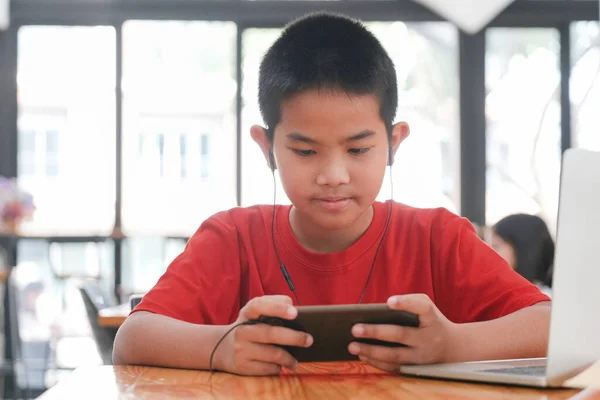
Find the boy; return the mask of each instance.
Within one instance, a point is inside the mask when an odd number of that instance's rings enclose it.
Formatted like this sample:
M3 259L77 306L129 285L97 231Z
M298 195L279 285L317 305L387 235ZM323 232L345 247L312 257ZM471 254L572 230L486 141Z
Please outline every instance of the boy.
M266 127L252 126L251 133L273 171L277 169L292 206L257 206L220 212L206 220L118 332L113 353L114 364L138 364L197 369L216 369L244 375L278 374L283 366L294 369L297 362L278 345L310 346L313 340L308 334L262 324L237 326L262 315L293 319L297 311L293 305L367 303L386 303L392 308L419 314L420 328L373 325L352 327L354 336L404 343L408 347L390 348L352 343L348 351L381 370L396 371L403 364L545 356L549 324L549 299L514 271L490 248L478 239L469 222L443 209L417 209L393 202L375 203L388 164L410 130L405 122L393 123L397 105L397 87L394 65L378 41L358 22L337 15L313 14L291 24L265 55L260 68L259 101Z

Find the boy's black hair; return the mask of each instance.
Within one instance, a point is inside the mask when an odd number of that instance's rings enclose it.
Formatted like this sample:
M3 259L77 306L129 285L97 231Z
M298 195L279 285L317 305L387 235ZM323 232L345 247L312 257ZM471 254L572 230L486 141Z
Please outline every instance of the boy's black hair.
M312 13L291 23L266 53L261 63L259 73L259 105L266 126L269 140L273 140L274 129L281 119L281 102L306 90L315 89L340 90L345 93L358 95L373 94L378 98L380 105L380 115L385 123L389 137L397 106L397 82L394 64L378 40L360 22L341 15L326 13Z
M549 287L552 287L552 275L555 245L547 226L545 222L540 218L534 215L524 214L514 214L506 217L497 222L493 227L493 231L501 238L512 246L515 252L516 260L516 271L528 280L532 282L538 281Z

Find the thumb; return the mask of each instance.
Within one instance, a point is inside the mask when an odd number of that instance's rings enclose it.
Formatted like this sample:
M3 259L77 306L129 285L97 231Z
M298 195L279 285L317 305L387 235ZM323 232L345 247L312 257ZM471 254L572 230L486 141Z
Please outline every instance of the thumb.
M292 300L289 296L283 295L267 295L262 297L265 298L263 299L274 302L283 303L291 305L293 305L293 301Z
M387 303L390 308L396 310L401 310L413 313L422 316L426 316L432 313L435 313L435 306L431 299L426 294L410 294L404 295L393 296L388 299Z

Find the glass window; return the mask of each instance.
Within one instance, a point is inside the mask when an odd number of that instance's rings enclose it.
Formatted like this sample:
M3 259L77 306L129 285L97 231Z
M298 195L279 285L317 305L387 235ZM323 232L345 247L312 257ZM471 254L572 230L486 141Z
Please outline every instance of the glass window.
M425 207L432 206L443 206L457 213L459 200L458 179L459 170L458 143L458 88L457 31L448 23L438 23L370 22L366 25L379 39L396 65L399 89L399 105L396 120L408 122L411 127L411 135L400 148L396 156L393 173L395 191L394 199L408 204ZM242 205L264 203L268 204L273 202L273 179L262 154L249 135L250 127L254 124L263 124L258 105L258 72L261 59L281 31L277 29L253 29L245 29L243 34L242 61L243 80L242 93ZM277 175L277 203L290 204ZM378 199L383 200L390 198L390 184L387 175Z
M258 124L264 125L260 112L258 102L258 75L261 60L268 49L281 33L281 29L250 28L243 31L242 38L242 133L242 191L241 196L242 206L257 204L273 204L273 178L262 153L250 135L251 125ZM279 174L275 174L276 181L277 203L284 204L290 203L279 180Z
M50 243L44 239L20 239L18 243L18 265L26 265L21 269L33 271L27 277L31 279L38 279L47 283L55 290L62 290L59 284L62 277L75 276L83 276L92 277L100 281L105 290L112 291L114 284L114 245L111 241L101 242L92 242Z
M237 88L235 66L236 26L233 22L135 21L127 21L123 27L123 211L123 229L129 235L191 235L205 219L216 212L236 205L236 178L235 97Z
M486 214L487 223L491 225L507 215L521 212L541 215L547 222L551 230L555 228L558 203L558 191L561 155L560 132L560 81L559 58L560 48L558 31L554 29L538 28L491 28L486 33L486 79L487 161Z
M59 174L59 132L55 130L50 130L45 132L46 146L46 176L51 177L57 177Z
M20 177L30 177L35 176L37 164L36 160L37 152L37 141L36 132L32 130L21 130L19 133L18 156L18 169Z
M18 182L33 195L37 210L32 221L24 223L23 232L38 234L99 234L111 232L114 224L115 190L115 103L116 37L113 27L26 26L19 29L18 38L18 167Z
M460 169L459 152L458 41L457 29L448 23L438 22L432 23L375 22L366 24L381 42L395 64L399 91L396 121L406 121L411 128L411 133L396 153L393 170L394 200L418 207L444 207L453 212L459 212L459 179ZM379 197L382 201L391 198L389 180L387 174Z
M123 261L122 287L122 291L125 296L136 293L144 293L153 287L169 265L184 249L187 242L186 238L173 238L142 236L138 236L124 241L122 263Z
M107 294L112 295L114 284L114 246L112 242L53 243L40 239L20 239L18 243L18 263L14 270L16 282L20 292L18 308L19 332L23 345L24 358L30 357L38 361L45 359L50 370L46 371L46 383L56 374L55 368L75 368L79 366L101 363L90 328L89 320L76 279L69 279L70 276L85 276L94 277ZM39 380L44 383L43 370Z
M600 151L600 135L599 131L600 121L598 110L600 110L600 23L596 21L592 22L582 22L573 23L571 27L572 49L572 55L571 92L572 110L573 146Z
M188 165L189 160L188 153L188 144L187 146L188 139L187 135L181 134L179 138L180 142L179 146L180 152L180 176L182 179L187 177L188 171Z

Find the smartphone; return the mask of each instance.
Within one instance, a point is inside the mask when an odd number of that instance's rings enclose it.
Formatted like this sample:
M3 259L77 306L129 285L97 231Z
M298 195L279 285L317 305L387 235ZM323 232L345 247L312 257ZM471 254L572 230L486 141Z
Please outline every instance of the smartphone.
M419 327L419 320L418 315L404 311L392 310L385 304L357 304L349 305L297 306L298 314L294 320L288 320L276 317L263 316L258 320L262 323L277 326L281 326L308 333L313 337L314 341L312 346L308 348L291 346L283 346L288 352L300 362L351 361L359 358L349 353L348 346L351 342L356 342L391 347L402 347L402 344L369 339L356 338L352 335L351 328L356 324L380 324Z

